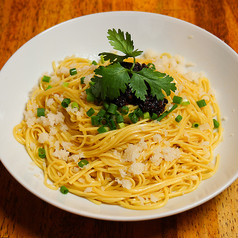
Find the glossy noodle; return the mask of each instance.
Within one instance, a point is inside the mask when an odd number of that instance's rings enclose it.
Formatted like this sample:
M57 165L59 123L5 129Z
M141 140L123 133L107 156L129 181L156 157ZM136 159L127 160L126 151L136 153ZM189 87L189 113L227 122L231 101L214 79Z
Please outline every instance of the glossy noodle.
M94 69L103 63L99 62L96 66L89 60L73 56L67 58L57 64L53 61L53 72L47 76L51 78L49 82L45 82L40 78L39 85L32 90L22 122L14 128L14 135L18 142L24 145L31 158L44 173L44 183L48 188L58 190L64 185L72 193L98 204L104 203L118 205L131 209L138 209L142 210L155 209L165 206L169 199L189 193L197 189L202 181L209 178L216 172L219 162L219 155L214 155L213 151L222 139L222 132L220 112L214 93L211 88L208 79L201 74L184 71L186 65L182 62L182 57L172 57L167 53L158 56L154 54L147 54L139 61L147 63L152 62L158 71L166 73L173 77L176 84L177 90L167 97L168 102L166 109L172 108L174 95L182 97L188 104L179 104L177 108L160 121L142 118L136 123L130 123L128 115L124 115L125 127L103 133L97 133L98 126L93 126L87 112L92 107L96 115L102 107L86 100L86 91L94 74ZM196 102L202 99L206 100L206 106L200 108ZM61 104L65 98L70 98L70 104L64 108ZM45 116L37 116L37 108L44 108ZM39 148L45 148L45 158L41 158L38 153ZM219 128L214 128L213 121L214 117L220 124ZM77 74L69 75L69 69L77 69ZM78 165L81 160L88 161L82 168ZM182 120L178 122L174 119L181 114ZM132 112L136 107L129 104L129 108ZM72 104L79 106L72 108ZM198 126L194 127L195 122Z

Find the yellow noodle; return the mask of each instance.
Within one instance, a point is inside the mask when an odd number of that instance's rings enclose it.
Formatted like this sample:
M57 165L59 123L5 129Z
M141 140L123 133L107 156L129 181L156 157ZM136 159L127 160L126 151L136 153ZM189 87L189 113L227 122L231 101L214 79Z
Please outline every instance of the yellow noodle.
M89 87L90 80L94 74L94 70L100 63L96 66L86 59L72 56L58 63L52 62L53 71L50 75L52 80L48 83L41 80L38 88L33 91L27 104L22 122L15 126L13 133L17 141L25 146L28 153L37 166L44 171L44 184L51 189L58 189L63 186L67 187L70 192L85 198L98 205L104 203L122 206L129 209L147 210L159 208L165 206L169 199L194 191L204 179L209 179L217 170L220 158L219 154L214 162L213 151L222 140L222 131L220 110L214 95L210 93L210 84L208 78L202 77L196 82L189 79L169 66L165 72L174 78L178 91L166 97L171 104L174 94L187 99L191 103L185 106L180 105L171 113L160 122L147 119L142 119L131 125L128 115L124 115L125 128L114 130L99 134L96 126L92 126L91 120L85 113L92 107L96 114L102 107L86 100L86 91ZM79 109L72 109L71 104L66 108L61 107L61 103L64 98L71 98L71 103L75 102L79 105ZM36 117L36 108L45 108L46 117ZM40 158L38 154L38 148L45 148L46 158ZM204 108L199 108L196 102L204 98L207 104ZM78 167L78 161L85 159L90 163L82 168ZM158 59L173 58L169 53L163 53ZM213 121L214 117L220 124L220 128L213 129ZM68 73L71 68L77 68L77 74L72 76ZM156 59L141 59L138 61L148 64ZM193 122L200 123L200 128L192 128ZM181 115L183 119L179 122L175 121L176 115ZM138 107L129 105L130 113ZM80 81L85 76L83 85Z

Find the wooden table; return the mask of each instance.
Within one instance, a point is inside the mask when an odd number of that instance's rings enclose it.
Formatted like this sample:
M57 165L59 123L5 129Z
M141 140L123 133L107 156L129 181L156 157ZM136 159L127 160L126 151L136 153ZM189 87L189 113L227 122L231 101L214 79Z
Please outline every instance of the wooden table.
M200 206L183 213L166 218L147 221L133 222L120 222L104 221L87 218L68 213L44 202L30 193L16 181L0 162L0 182L1 186L0 199L0 237L101 237L152 237L156 238L163 237L169 238L176 237L238 237L238 179L220 195ZM187 21L203 28L220 38L238 52L238 0L147 0L143 1L129 0L16 0L0 0L0 69L16 50L26 42L39 33L57 24L73 18L88 14L107 11L128 10L153 12L171 16Z

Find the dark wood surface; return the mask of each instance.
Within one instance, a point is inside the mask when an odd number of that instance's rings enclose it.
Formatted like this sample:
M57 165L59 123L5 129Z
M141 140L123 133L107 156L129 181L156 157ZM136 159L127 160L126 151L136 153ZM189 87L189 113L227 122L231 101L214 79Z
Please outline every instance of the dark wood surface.
M166 218L136 222L118 222L97 220L74 215L50 205L33 195L18 183L0 163L0 237L85 237L138 237L155 238L164 237L168 238L177 237L215 237L238 237L238 180L216 197L202 205L183 213ZM143 11L167 15L187 21L205 29L218 37L238 52L238 0L147 0L143 1L129 0L52 0L0 0L0 69L18 48L39 33L57 24L76 17L99 12L124 10Z

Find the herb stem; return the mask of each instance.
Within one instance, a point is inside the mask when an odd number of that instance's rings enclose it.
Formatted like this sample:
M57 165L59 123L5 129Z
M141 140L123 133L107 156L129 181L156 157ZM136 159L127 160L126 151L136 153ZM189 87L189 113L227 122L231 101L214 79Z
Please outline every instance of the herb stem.
M133 57L133 62L132 66L130 70L133 71L133 69L135 65L136 61L135 57Z

